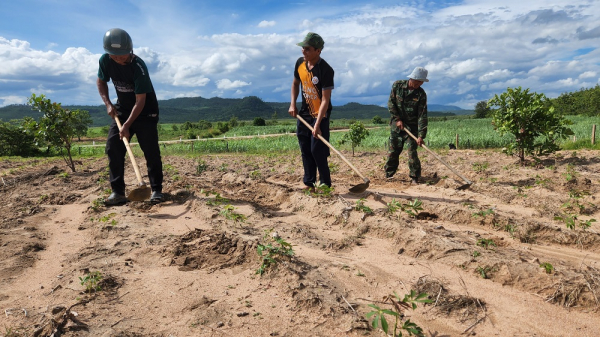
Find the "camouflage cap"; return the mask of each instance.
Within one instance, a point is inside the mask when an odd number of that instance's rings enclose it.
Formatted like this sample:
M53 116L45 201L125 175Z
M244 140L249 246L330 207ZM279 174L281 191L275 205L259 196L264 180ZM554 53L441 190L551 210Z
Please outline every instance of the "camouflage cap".
M324 41L321 36L315 33L311 32L309 32L306 36L304 40L301 42L297 43L297 45L302 47L311 46L315 48L316 49L320 49L322 50L324 46Z

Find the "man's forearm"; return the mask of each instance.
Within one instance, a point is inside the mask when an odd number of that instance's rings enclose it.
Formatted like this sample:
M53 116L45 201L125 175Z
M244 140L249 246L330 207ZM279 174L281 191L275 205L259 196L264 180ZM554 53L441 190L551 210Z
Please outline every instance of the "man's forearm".
M294 81L291 88L291 97L290 106L295 106L299 93L299 84L295 81Z
M108 87L107 83L98 78L97 81L97 86L99 94L104 104L107 106L113 103L110 101Z

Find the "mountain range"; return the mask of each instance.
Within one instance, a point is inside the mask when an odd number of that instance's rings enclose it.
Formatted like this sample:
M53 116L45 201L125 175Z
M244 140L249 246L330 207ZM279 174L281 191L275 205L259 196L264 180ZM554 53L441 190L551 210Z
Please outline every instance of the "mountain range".
M289 102L266 102L255 96L249 96L240 99L215 97L211 98L193 97L176 98L165 100L159 100L160 114L160 123L183 123L187 121L194 122L205 120L210 122L227 121L234 117L240 120L252 120L258 116L266 120L276 118L280 119L291 118L288 113ZM385 119L390 115L386 107L355 103L348 103L341 106L333 106L332 119L370 119L377 115ZM41 112L32 110L29 105L11 105L0 108L0 120L7 121L18 119L28 116L37 120L42 116ZM64 104L62 108L88 110L93 121L92 126L100 126L108 124L108 117L104 105L91 106L69 105ZM429 116L451 116L475 113L471 110L464 110L454 106L430 104L428 108Z

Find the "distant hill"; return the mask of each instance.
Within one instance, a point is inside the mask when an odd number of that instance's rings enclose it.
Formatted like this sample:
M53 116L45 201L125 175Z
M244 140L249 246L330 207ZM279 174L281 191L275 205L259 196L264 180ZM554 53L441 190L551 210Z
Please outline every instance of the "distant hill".
M458 107L449 105L429 104L428 105L428 110L431 111L447 112L451 111L455 111L460 112L462 109Z
M271 119L276 115L278 119L291 118L288 114L289 102L266 102L255 96L249 96L240 99L212 97L214 98L193 97L177 98L159 101L161 123L183 123L187 121L196 122L202 120L213 122L220 121L227 121L236 116L240 120L252 120L257 117ZM385 119L390 115L386 107L356 103L348 103L341 106L333 106L332 119L368 119L379 116ZM0 120L7 121L15 119L21 119L26 116L39 119L42 114L33 110L27 105L11 105L0 108ZM109 121L104 105L93 106L63 105L64 108L85 110L89 111L93 121L93 126L107 125ZM451 116L473 112L469 110L463 110L454 106L450 106L431 104L429 108L429 116Z

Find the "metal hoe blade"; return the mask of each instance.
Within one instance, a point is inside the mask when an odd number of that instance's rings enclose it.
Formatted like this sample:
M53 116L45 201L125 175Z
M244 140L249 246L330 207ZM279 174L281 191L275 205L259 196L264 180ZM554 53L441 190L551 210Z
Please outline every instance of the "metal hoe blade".
M349 189L350 192L353 193L361 193L367 190L369 186L370 182L371 181L367 178L364 179L365 182L354 186Z
M128 197L129 201L143 201L149 199L151 195L151 189L148 185L143 184L129 192Z

